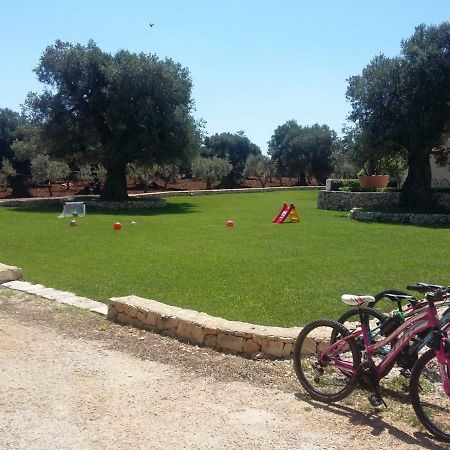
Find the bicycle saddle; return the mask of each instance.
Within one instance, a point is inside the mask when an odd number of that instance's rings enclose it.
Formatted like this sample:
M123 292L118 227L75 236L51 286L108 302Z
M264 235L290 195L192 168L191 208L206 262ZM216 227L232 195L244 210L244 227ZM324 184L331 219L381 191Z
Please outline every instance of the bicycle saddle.
M348 305L355 306L357 306L372 303L376 301L375 297L368 295L361 295L345 294L341 296L342 303L343 302Z

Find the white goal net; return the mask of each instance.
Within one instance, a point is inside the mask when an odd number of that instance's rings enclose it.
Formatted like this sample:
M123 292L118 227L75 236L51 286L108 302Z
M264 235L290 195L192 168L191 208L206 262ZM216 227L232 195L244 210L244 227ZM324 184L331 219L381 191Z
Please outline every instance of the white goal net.
M81 217L85 216L85 206L84 202L66 202L68 203L64 203L64 206L63 211L59 218L70 217Z

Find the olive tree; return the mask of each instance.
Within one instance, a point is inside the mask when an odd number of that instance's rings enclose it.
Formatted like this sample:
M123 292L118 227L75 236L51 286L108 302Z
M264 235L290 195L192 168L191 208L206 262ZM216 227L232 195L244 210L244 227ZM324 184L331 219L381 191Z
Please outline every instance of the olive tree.
M230 162L226 159L216 157L208 158L198 157L193 160L191 168L192 174L194 178L199 179L205 182L207 190L212 188L212 184L223 179L231 172L232 166Z
M400 56L389 58L383 55L376 56L363 70L361 74L350 78L346 96L351 102L352 110L349 117L361 131L366 147L379 150L379 155L407 153L408 175L403 185L401 198L403 204L413 206L425 206L431 203L431 180L430 155L433 148L440 144L443 134L450 119L450 23L445 22L437 26L419 25L410 38L402 41Z
M39 80L47 87L41 95L29 94L26 102L28 118L42 125L40 138L53 155L78 155L92 162L100 163L106 168L106 177L101 193L101 198L109 200L121 200L127 198L126 173L127 162L138 161L146 164L171 162L185 158L194 148L198 148L198 133L196 123L192 116L193 102L191 96L192 82L188 70L170 59L161 60L155 54L138 54L123 50L113 54L102 51L92 40L86 46L59 41L45 50L35 71Z

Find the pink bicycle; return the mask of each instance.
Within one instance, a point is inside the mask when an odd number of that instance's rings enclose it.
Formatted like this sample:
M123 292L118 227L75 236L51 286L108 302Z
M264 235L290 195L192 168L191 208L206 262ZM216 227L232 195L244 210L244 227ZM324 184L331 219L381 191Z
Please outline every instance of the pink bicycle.
M412 404L417 417L427 430L439 439L450 442L450 344L447 333L450 328L450 307L439 317L435 303L450 298L450 287L426 293L427 305L422 312L412 315L383 339L372 340L373 329L368 326L361 313L361 326L351 332L336 320L320 319L312 322L305 326L296 339L293 356L295 372L301 384L311 397L316 400L328 403L338 401L346 397L359 385L366 386L371 392L368 400L374 405L385 404L381 396L379 386L380 380L390 372L399 356L405 349L420 354L412 369L409 386ZM346 296L345 301L364 310L364 305L373 302L374 296Z

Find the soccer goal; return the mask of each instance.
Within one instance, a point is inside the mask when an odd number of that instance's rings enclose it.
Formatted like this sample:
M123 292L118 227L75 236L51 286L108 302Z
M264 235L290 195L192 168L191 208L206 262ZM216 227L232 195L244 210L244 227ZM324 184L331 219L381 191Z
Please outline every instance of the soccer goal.
M63 211L59 218L70 217L81 217L85 216L85 206L84 202L67 202L65 203L64 204Z

